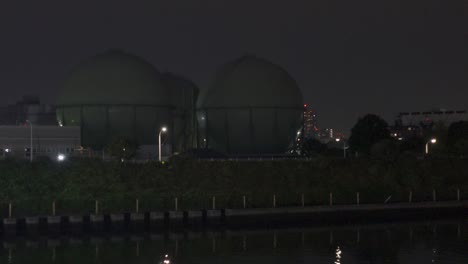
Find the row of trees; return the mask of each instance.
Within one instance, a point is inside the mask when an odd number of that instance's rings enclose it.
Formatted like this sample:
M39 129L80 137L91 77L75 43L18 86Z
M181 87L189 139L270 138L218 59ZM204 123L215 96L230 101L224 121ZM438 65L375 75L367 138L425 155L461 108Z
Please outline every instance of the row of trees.
M464 156L468 154L468 121L459 121L451 124L447 127L444 123L438 123L430 129L423 130L420 134L412 136L408 138L402 138L401 141L394 137L391 137L391 131L386 121L376 115L368 114L362 118L361 117L351 131L351 135L349 139L349 144L351 151L359 154L370 155L388 155L408 152L423 153L426 144L433 138L437 138L437 144L433 146L432 154L442 154L460 156Z
M402 154L409 154L420 155L425 153L425 145L433 138L437 138L437 144L431 145L431 154L461 157L468 155L468 121L461 121L449 124L448 128L445 123L438 123L428 128L424 128L418 133L404 138L394 137L390 136L392 132L387 122L378 116L372 114L368 114L358 120L351 131L351 135L347 143L347 154L354 156L394 156ZM343 149L343 143L331 142L327 145L314 138L309 138L302 143L301 150L302 155L307 156L321 155L330 156L342 155Z

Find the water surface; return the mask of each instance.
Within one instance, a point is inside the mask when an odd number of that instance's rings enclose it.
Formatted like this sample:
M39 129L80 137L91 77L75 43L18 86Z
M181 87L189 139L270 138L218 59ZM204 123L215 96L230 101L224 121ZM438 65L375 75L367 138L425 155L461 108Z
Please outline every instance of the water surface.
M291 263L339 264L364 263L396 263L400 264L439 263L468 263L468 222L466 218L442 221L425 221L417 222L326 227L295 228L268 230L231 230L198 232L192 231L164 234L122 234L90 235L81 237L37 238L22 238L2 239L3 246L0 250L0 263L36 264L51 263L99 263L104 264L143 263L147 264L160 263L165 255L169 255L171 263L180 264L241 263L250 264Z

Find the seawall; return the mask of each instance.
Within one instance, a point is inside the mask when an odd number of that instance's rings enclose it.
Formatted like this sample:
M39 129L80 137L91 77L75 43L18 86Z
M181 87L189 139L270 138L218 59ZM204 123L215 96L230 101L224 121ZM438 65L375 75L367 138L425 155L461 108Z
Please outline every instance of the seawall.
M190 229L221 228L269 227L286 226L294 227L312 225L340 224L396 221L420 219L434 219L455 216L463 216L468 215L468 200L462 201L432 202L381 204L340 205L326 206L281 207L275 208L216 209L202 210L132 213L133 212L92 215L33 216L21 218L2 218L0 231L3 236L29 234L49 234L101 232L138 231L161 231Z

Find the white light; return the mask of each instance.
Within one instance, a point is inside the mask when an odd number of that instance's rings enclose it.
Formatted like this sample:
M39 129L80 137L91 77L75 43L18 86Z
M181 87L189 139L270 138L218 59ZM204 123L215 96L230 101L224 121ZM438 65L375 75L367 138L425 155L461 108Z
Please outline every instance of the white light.
M431 143L434 144L437 142L437 139L433 138L432 140L431 138Z
M300 135L302 133L299 131L298 130L297 135Z
M340 138L336 138L335 140L336 142L340 142L342 140Z
M206 138L204 138L203 141L206 142Z
M400 137L400 138L397 139L400 141L402 141L404 139Z
M336 264L340 264L341 262L342 255L341 257L342 252L339 246L338 246L336 250L336 259L334 263Z
M167 128L166 127L162 127L161 130L162 132L166 132L167 130Z
M63 154L58 154L57 156L57 160L60 162L65 160L65 155Z
M11 150L7 148L6 150L5 148L5 152L9 153L10 151Z

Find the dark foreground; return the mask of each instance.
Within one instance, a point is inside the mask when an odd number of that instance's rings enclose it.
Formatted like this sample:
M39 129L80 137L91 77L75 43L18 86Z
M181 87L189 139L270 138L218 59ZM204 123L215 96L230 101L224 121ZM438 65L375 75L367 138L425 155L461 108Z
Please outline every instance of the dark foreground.
M187 231L159 233L145 232L139 234L109 233L102 235L70 236L60 236L55 238L39 237L17 237L0 240L0 263L36 264L49 263L101 263L105 264L136 263L159 263L167 253L174 264L209 263L243 263L247 264L294 263L397 263L401 264L438 263L468 263L468 219L464 218L442 220L429 220L372 224L361 224L299 228L239 229L226 229L215 231Z

